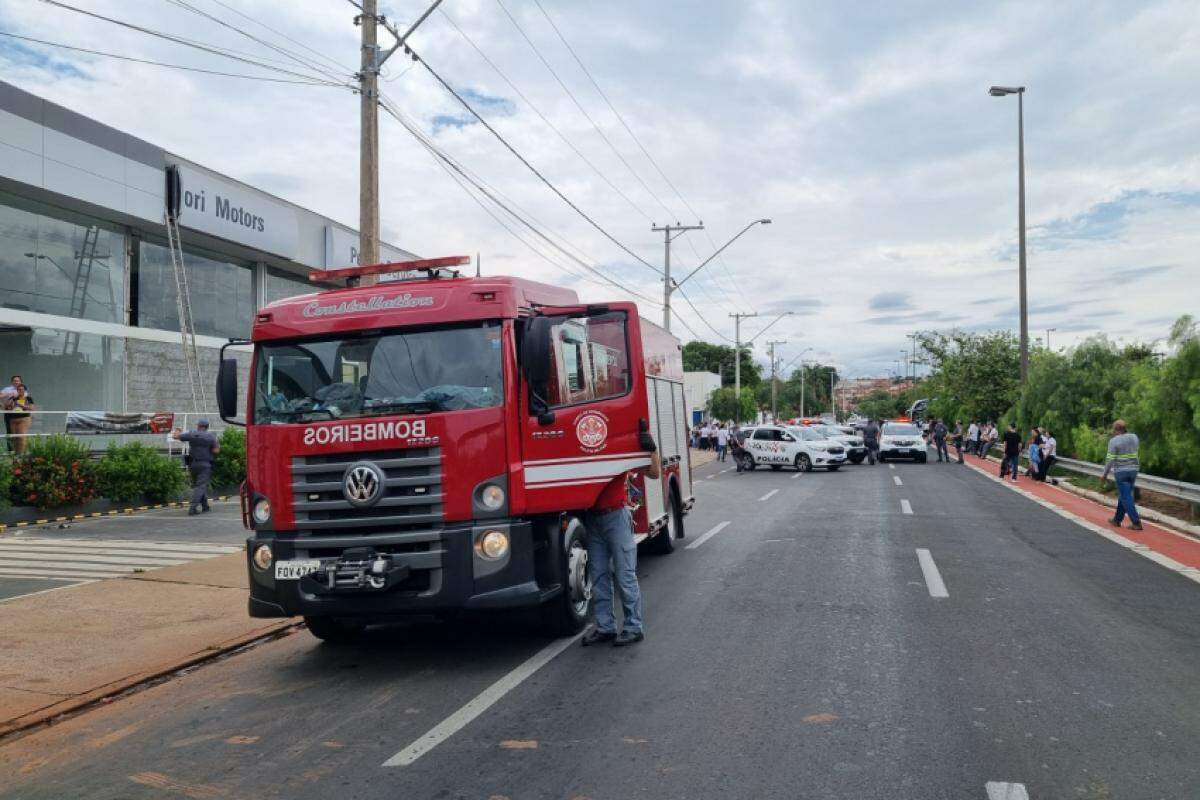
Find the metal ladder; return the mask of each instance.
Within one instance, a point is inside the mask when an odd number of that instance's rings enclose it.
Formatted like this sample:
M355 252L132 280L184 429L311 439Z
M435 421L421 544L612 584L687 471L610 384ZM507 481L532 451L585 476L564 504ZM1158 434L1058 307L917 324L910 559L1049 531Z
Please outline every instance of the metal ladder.
M88 226L85 230L84 239L80 248L76 253L76 270L69 307L69 317L82 320L86 308L88 289L97 254L100 231L99 226ZM80 332L72 331L67 334L64 350L64 354L72 354L78 351ZM116 305L110 278L107 282L111 304Z
M168 243L177 290L177 301L183 354L188 374L193 403L193 410L198 413L207 411L207 399L200 366L191 304L187 273L185 268L181 237L177 219L169 214L165 214Z

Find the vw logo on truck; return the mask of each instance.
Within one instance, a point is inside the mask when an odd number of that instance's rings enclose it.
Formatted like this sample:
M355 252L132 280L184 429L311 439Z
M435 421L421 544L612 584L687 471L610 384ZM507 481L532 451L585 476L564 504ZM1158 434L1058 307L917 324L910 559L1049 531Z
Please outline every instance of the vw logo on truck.
M343 495L350 504L357 507L366 507L371 505L382 495L383 483L383 474L379 467L369 462L360 462L352 465L347 471L343 479Z

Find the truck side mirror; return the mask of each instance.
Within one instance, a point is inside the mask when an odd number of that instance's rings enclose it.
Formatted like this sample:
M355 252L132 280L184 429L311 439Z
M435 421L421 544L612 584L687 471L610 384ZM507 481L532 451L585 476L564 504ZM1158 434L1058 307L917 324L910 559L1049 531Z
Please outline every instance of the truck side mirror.
M219 414L224 421L234 423L233 417L237 416L237 376L238 362L232 358L222 358L218 369L216 391Z
M554 414L550 411L547 399L550 372L552 320L543 316L534 316L527 322L522 342L522 366L530 391L530 409L536 414L540 425L550 425L554 420Z

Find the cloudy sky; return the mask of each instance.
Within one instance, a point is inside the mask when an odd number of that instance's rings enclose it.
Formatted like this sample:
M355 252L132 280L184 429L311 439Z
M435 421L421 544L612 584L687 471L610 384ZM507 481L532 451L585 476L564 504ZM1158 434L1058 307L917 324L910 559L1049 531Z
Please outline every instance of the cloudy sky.
M1017 328L1017 102L987 95L991 84L1025 85L1030 331L1058 348L1100 331L1120 340L1162 338L1174 316L1200 312L1200 21L1194 0L991 3L931 2L673 1L447 0L410 40L416 51L524 157L606 233L658 270L663 260L662 235L650 232L652 223L704 221L706 231L685 234L673 246L674 275L695 265L754 218L770 217L774 224L752 229L675 294L676 333L721 342L733 336L732 312L760 312L743 324L747 339L782 311L795 311L758 340L787 339L778 351L788 360L804 350L855 375L882 375L895 368L909 331ZM165 69L0 36L0 75L23 88L351 225L357 220L358 97L343 87L269 82ZM385 96L415 129L562 249L555 249L483 198L474 198L394 119L381 120L384 238L423 256L481 252L484 269L573 285L589 301L640 295L642 312L660 320L661 275L614 244L552 192L419 65L397 53L385 69ZM348 0L65 0L73 5L301 72L348 80L359 54L354 10ZM292 78L31 0L0 0L0 31L149 60L265 77ZM382 11L400 26L418 17L428 0L382 0ZM607 285L581 262L626 288ZM239 28L288 53L248 39Z

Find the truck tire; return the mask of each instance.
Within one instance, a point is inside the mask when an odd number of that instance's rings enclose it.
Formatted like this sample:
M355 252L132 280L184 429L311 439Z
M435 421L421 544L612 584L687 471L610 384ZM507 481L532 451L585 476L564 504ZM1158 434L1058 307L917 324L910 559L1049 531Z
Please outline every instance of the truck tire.
M311 634L326 643L332 645L349 644L359 640L367 627L363 624L349 623L334 617L312 617L306 616L304 620Z
M675 548L675 540L683 538L684 534L682 507L678 497L678 493L673 484L669 496L669 506L667 510L667 525L651 541L651 552L657 555L666 555L672 553Z
M568 525L566 532L562 535L557 580L564 589L540 608L541 626L547 633L557 636L571 636L579 632L586 624L591 610L592 588L588 568L588 554L586 546L586 530L581 520L574 519Z

